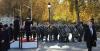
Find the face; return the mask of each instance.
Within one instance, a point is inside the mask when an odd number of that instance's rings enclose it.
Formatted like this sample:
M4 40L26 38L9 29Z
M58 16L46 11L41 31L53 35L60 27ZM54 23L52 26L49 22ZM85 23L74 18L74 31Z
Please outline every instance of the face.
M88 26L91 27L92 27L92 22L88 22Z

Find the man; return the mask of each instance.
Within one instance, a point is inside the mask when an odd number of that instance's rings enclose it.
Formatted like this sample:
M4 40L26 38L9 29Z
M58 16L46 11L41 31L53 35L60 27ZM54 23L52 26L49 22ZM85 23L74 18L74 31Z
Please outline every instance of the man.
M10 47L10 42L9 35L10 37L8 26L6 23L4 26L4 31L3 32L5 39L4 38L5 43L4 41L4 47L6 51L8 51L8 50Z
M4 48L3 47L4 40L3 35L3 26L1 22L0 25L0 51L3 51Z
M94 23L94 19L90 19L90 23L89 21L88 26L86 23L84 26L85 31L84 38L85 41L88 49L88 51L92 51L92 47L95 46L96 46L96 42L97 38L96 31Z
M8 50L10 47L9 40L8 27L9 26L5 25L3 26L1 23L0 26L0 51L8 51Z
M31 31L33 38L34 41L36 37L36 26L33 26L32 29L32 33Z
M13 24L10 24L9 28L10 40L10 41L13 40L13 33L14 35L13 30Z
M81 23L75 26L78 31L79 35L80 35L78 41L81 42L84 34L83 22L79 22Z
M51 42L53 38L53 26L51 25L49 25L49 35L48 33L49 37L49 41Z
M58 38L58 31L56 26L53 26L53 30L52 31L54 39L52 40L57 41L58 40L57 36Z
M16 16L14 22L14 40L16 41L19 33L20 31L20 21L18 16Z
M44 29L43 33L45 38L46 43L48 39L48 29L47 25L45 25L43 31Z
M30 30L32 22L30 19L31 18L26 18L25 25L26 37L26 38L29 43L29 37L31 34L31 28Z

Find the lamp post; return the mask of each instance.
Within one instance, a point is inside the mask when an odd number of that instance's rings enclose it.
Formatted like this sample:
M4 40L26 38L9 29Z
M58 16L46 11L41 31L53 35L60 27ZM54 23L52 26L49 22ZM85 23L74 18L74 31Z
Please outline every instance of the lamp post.
M50 22L50 13L51 5L49 1L48 6L49 16L48 20L50 25L51 20Z
M31 13L30 17L31 15L31 21L32 19L32 8L33 4L32 6L33 0L30 0L30 15Z
M86 5L87 6L88 1L87 0L84 1Z

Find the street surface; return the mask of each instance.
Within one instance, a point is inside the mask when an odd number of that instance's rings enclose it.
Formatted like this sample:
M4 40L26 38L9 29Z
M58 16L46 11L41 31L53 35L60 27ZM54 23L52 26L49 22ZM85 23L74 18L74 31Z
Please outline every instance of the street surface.
M39 44L38 48L30 49L11 49L8 51L87 51L86 45L85 42L73 42L65 43L51 42L39 42ZM100 51L100 39L98 37L97 43L97 47L93 47L93 51Z

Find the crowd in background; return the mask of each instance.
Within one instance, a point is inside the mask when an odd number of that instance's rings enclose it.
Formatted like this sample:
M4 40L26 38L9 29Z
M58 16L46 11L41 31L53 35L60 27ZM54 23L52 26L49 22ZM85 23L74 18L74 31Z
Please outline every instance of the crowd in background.
M10 47L10 43L12 40L17 41L20 36L21 33L19 32L23 31L23 36L22 36L23 38L25 34L26 35L26 39L28 43L30 41L30 37L33 37L33 39L36 39L36 35L38 39L38 41L40 41L53 42L57 41L58 42L66 42L64 43L71 41L74 42L77 40L77 42L79 42L83 41L83 37L84 35L84 39L87 43L88 50L91 51L92 47L91 46L91 42L97 41L96 40L96 33L94 23L93 21L95 20L91 19L91 23L89 23L89 27L87 24L83 24L83 22L81 22L78 24L64 24L60 25L53 23L55 24L48 24L50 25L46 24L42 24L35 26L33 26L33 23L30 18L26 18L26 20L23 25L20 24L20 20L19 17L16 17L13 24L12 25L11 23L9 27L6 23L4 26L1 22L0 25L0 51L7 51ZM72 35L72 39L70 40L69 39L70 34ZM91 35L92 33L93 35L93 36ZM91 39L92 37L92 41Z

